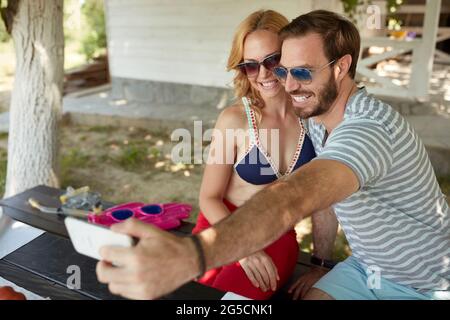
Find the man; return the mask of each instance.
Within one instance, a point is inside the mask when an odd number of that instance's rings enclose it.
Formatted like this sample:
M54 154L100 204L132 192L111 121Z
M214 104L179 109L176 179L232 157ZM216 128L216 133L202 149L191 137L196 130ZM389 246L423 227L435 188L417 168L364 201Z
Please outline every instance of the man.
M283 40L281 64L275 71L293 100L293 104L299 117L308 118L308 127L318 157L287 177L262 190L231 216L194 238L180 238L135 221L114 226L113 230L140 238L139 244L132 249L106 247L101 252L104 259L120 267L115 267L100 261L97 270L99 280L108 284L111 291L129 298L158 298L201 274L204 270L229 263L264 247L308 215L332 206L351 246L352 255L319 280L308 293L306 299L434 299L450 297L450 210L436 180L432 167L422 143L408 123L389 106L357 88L354 79L360 46L360 37L354 25L344 18L328 11L313 11L294 20L280 32Z

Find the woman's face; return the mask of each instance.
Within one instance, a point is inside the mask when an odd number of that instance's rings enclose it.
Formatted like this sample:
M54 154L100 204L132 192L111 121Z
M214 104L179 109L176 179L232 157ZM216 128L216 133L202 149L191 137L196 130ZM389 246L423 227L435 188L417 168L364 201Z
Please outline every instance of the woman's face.
M281 43L277 34L273 32L265 30L258 30L247 35L244 44L244 55L243 53L244 62L251 61L255 61L262 62L266 57L278 52L279 53L281 49ZM259 73L256 75L248 78L252 87L259 91L263 99L275 97L279 94L284 94L284 89L277 79L270 70L268 70L262 65L260 65Z

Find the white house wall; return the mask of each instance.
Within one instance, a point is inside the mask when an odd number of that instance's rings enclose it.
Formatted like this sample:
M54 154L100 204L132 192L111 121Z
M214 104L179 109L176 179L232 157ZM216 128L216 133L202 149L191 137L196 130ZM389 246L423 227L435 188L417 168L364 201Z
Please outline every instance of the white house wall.
M290 19L316 8L318 1L306 0L105 0L110 68L110 72L112 77L196 85L218 87L225 87L231 82L232 74L224 71L233 33L239 22L252 12L259 9L275 9Z

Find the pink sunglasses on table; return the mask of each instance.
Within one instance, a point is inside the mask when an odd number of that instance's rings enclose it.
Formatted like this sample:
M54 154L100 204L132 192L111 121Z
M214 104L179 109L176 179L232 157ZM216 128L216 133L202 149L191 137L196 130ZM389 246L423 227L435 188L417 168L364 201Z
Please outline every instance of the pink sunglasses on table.
M100 215L90 214L88 218L89 222L106 226L122 222L130 218L134 218L147 223L155 225L165 230L176 228L181 225L181 220L188 218L192 209L191 205L180 203L150 204L146 204L141 202L131 202L112 207L103 211Z

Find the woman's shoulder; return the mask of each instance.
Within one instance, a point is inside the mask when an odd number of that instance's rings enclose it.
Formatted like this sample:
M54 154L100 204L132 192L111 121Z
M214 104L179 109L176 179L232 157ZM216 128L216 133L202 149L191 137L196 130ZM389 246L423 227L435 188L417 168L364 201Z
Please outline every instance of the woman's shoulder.
M225 128L231 128L236 129L241 128L245 128L247 122L245 110L243 104L239 103L234 104L229 106L223 109L219 115L216 123L216 127L219 126Z

